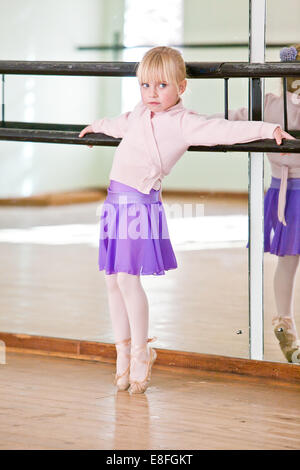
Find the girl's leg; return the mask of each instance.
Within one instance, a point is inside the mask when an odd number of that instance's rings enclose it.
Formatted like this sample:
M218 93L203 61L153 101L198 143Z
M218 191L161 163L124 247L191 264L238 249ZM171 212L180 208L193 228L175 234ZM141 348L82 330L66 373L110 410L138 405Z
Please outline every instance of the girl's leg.
M130 326L126 308L121 291L120 291L117 280L117 274L109 274L111 275L104 274L107 288L109 309L114 334L115 344L128 339L131 337ZM130 355L130 345L122 344L124 345L117 346L117 374L120 375L128 367L129 361L128 355ZM119 354L119 352L124 352L124 354Z
M274 278L274 289L277 312L277 316L291 317L294 323L294 294L295 282L296 274L299 263L299 255L292 256L279 256L276 270Z
M149 307L147 297L140 280L140 276L136 275L119 272L118 275L118 285L122 294L128 315L131 332L132 344L139 345L146 344L148 337Z
M147 297L142 285L141 280L139 275L134 275L120 272L118 275L118 284L122 293L128 315L131 332L131 352L138 350L138 354L133 355L138 359L131 362L130 377L137 381L141 381L145 378L147 371L147 362L149 358L149 350L147 346L148 334L149 312L149 306Z

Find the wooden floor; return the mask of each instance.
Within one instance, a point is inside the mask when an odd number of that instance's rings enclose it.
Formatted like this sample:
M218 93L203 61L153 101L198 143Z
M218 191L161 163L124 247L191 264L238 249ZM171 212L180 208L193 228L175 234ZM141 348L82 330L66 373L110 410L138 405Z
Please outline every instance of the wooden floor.
M0 331L114 343L109 314L107 297L103 272L97 271L99 202L60 206L38 207L0 207L0 254L2 263L0 269ZM247 252L242 242L241 246L211 249L187 250L175 250L179 268L167 272L165 276L142 276L142 281L148 297L150 309L150 335L158 336L157 347L171 349L244 358L249 358L248 315L248 275ZM275 305L272 286L276 257L269 254L265 255L265 360L285 362L272 330L271 319L275 311ZM207 196L198 200L189 197L181 198L163 194L164 203L200 202L204 204L206 216L247 215L247 203L245 199ZM300 289L296 289L296 322L300 329ZM90 233L92 229L94 236L91 241Z
M0 207L0 254L2 262L0 269L0 331L113 343L114 339L111 327L103 272L98 272L98 235L99 201L82 204L42 207ZM171 349L244 358L249 358L248 315L248 265L247 252L242 241L241 246L210 249L175 250L179 269L167 271L165 276L142 276L142 281L148 296L150 311L150 334L158 337L157 347ZM265 254L265 360L285 362L272 330L271 319L275 311L275 306L272 283L276 260L276 256ZM182 198L163 195L164 203L203 203L206 216L247 215L247 203L245 199L208 196L198 199L188 197ZM296 288L295 300L296 320L300 328L300 289ZM184 220L182 226L185 231Z
M269 449L300 449L300 414L299 399L300 385L281 383L265 379L249 378L228 374L181 370L174 371L153 366L151 385L144 394L131 396L126 392L116 392L112 382L114 371L114 365L78 360L8 353L5 364L1 364L0 411L0 449L89 449L180 449Z

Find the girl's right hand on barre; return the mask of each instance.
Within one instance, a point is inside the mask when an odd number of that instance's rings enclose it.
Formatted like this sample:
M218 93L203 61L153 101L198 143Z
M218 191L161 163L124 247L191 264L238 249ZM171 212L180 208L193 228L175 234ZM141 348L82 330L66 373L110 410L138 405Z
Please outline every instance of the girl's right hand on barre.
M286 132L279 126L274 130L273 135L274 139L276 140L276 144L279 145L283 144L282 143L282 139L290 139L288 140L294 139L295 141L295 137ZM280 156L288 156L291 154L287 153L280 153Z
M86 126L84 129L82 129L79 135L80 138L84 136L85 134L89 133L93 133L93 130L91 125ZM89 148L93 148L93 146L92 145L88 145Z

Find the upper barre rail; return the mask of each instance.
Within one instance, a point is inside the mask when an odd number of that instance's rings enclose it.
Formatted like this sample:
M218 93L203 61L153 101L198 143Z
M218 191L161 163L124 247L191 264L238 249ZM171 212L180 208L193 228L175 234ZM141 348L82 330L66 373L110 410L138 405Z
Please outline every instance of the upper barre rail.
M48 75L83 76L112 76L125 77L136 76L136 69L139 62L78 62L56 61L12 61L0 60L0 74L15 74ZM277 62L259 63L237 62L186 62L187 78L227 78L240 77L256 78L279 77L300 75L300 62Z

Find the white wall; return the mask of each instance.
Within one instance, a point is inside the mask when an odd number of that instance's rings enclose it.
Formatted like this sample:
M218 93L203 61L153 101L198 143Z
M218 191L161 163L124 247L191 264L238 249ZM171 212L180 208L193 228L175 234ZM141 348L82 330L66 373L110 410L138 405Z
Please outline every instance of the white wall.
M124 8L124 0L50 0L41 2L37 0L11 0L2 7L0 18L0 60L43 60L98 61L123 60L123 54L114 54L110 52L89 52L76 50L77 45L111 44L114 32L119 31L122 39ZM26 196L46 192L100 186L106 187L115 149L102 147L90 149L84 146L6 142L0 140L0 197ZM114 77L61 77L15 76L6 76L6 120L87 124L101 116L115 116L121 112L122 79ZM230 191L247 191L248 179L247 153L220 154L187 152L164 181L164 188ZM248 42L248 0L210 0L184 0L184 39L185 43L200 42ZM267 41L300 42L298 35L300 12L300 3L296 0L285 0L284 16L280 0L269 0L267 6ZM214 113L223 111L223 80L189 80L188 89L183 96L185 106L203 113ZM185 61L248 61L248 48L220 48L216 49L183 49ZM231 79L230 84L230 108L247 106L248 79ZM278 49L267 52L266 60L278 60ZM276 80L268 80L267 91L277 91ZM266 182L269 176L268 166L266 166Z
M185 24L184 31L185 43L236 42L248 42L248 0L212 0L208 2L196 0L185 0L184 5L185 12L184 17ZM183 159L179 161L173 172L168 178L168 185L183 188L188 180L191 188L207 190L232 191L247 191L248 181L248 174L247 153L216 154L202 152L198 153L189 153L185 155ZM266 38L268 42L278 42L289 43L295 41L300 42L299 33L300 3L296 0L287 0L284 4L284 15L282 8L282 2L278 0L268 0L267 7ZM190 92L185 95L184 100L185 105L198 111L210 114L223 111L223 80L189 80L189 88ZM186 61L248 61L248 49L220 48L212 49L183 50ZM248 79L230 79L229 84L229 105L232 110L247 105ZM278 80L266 79L266 92L279 92ZM266 54L266 61L279 61L279 49L269 49ZM265 185L268 185L270 178L270 170L268 162L265 166Z
M28 0L21 2L17 0L10 0L1 11L0 20L0 60L48 60L81 61L114 60L111 53L79 51L75 49L79 45L92 45L112 42L113 31L123 29L123 0L87 0L83 2L79 0L48 1ZM87 124L97 117L106 113L108 109L118 112L120 97L120 84L117 79L104 77L75 77L7 75L5 88L6 120ZM101 173L108 170L107 166L111 161L113 149L102 149L104 168L99 167L99 148L95 151L83 146L10 142L0 141L0 197L25 196L47 192L98 186L102 184Z

